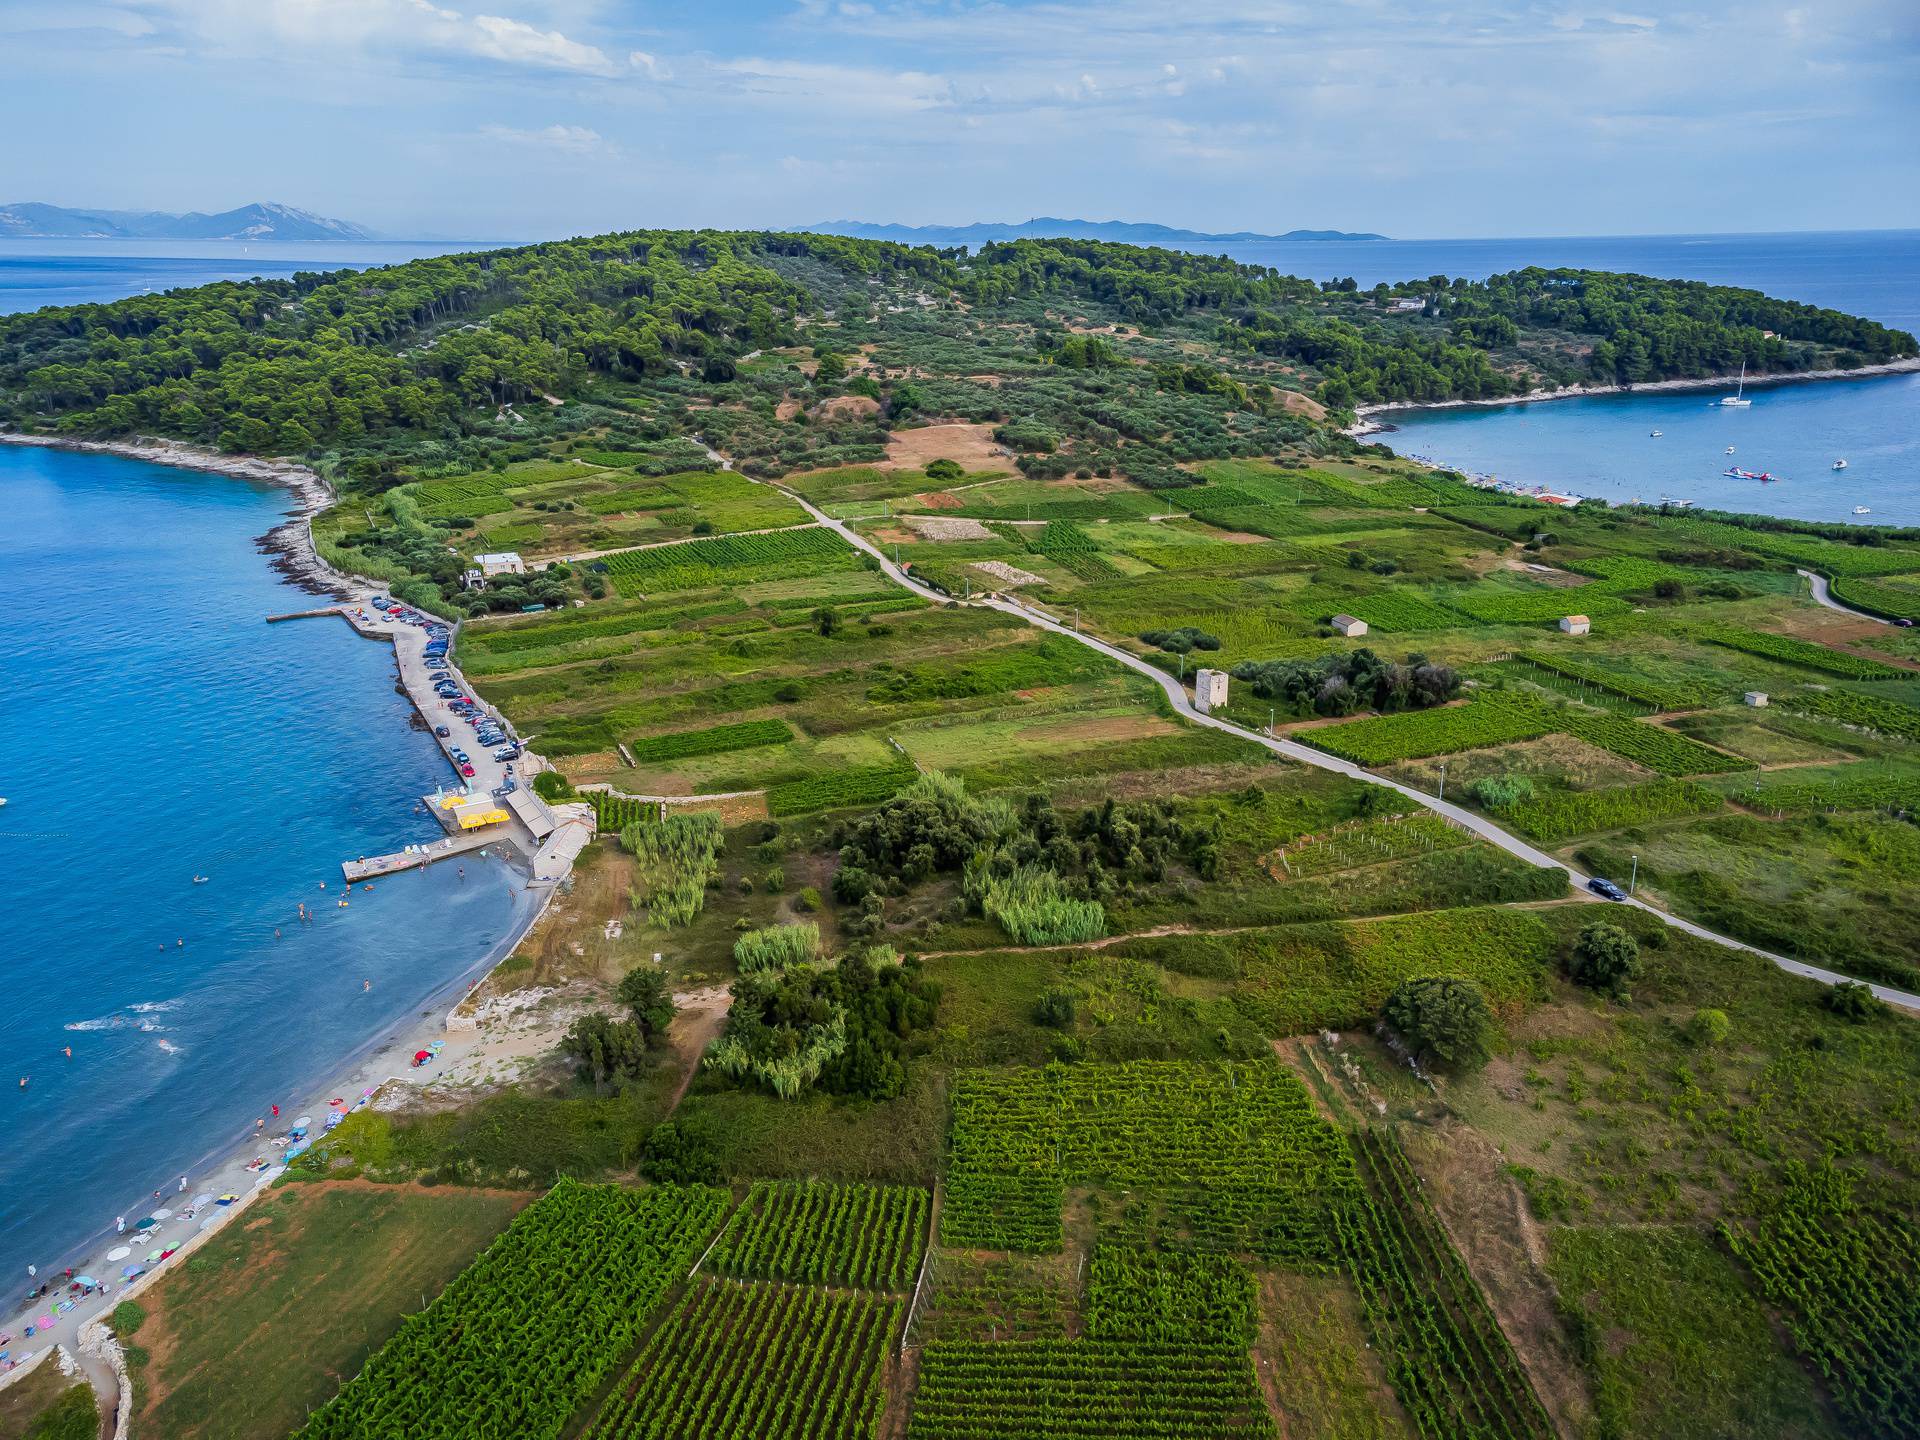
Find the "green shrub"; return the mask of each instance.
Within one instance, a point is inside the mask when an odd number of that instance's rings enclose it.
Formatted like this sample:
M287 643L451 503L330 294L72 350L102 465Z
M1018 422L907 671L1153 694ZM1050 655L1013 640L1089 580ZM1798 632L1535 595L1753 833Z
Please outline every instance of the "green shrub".
M1859 1023L1874 1019L1888 1012L1888 1006L1876 996L1867 984L1856 981L1842 981L1829 987L1822 998L1824 1006L1832 1013L1854 1023Z
M1702 1008L1695 1011L1683 1029L1689 1043L1705 1048L1718 1047L1730 1038L1732 1031L1731 1021L1724 1011L1716 1008Z
M1570 978L1584 987L1618 995L1623 993L1640 972L1639 946L1634 937L1618 925L1596 919L1582 927L1568 955L1567 968Z
M565 801L575 796L577 792L571 780L558 770L544 770L533 777L532 788L540 798L549 802Z
M1455 1071L1474 1067L1486 1061L1495 1022L1484 991L1474 981L1452 976L1432 976L1407 979L1395 987L1382 1013L1423 1063Z
M1064 1030L1074 1023L1076 1016L1077 997L1073 991L1054 986L1042 992L1035 1004L1034 1011L1035 1022L1043 1026Z

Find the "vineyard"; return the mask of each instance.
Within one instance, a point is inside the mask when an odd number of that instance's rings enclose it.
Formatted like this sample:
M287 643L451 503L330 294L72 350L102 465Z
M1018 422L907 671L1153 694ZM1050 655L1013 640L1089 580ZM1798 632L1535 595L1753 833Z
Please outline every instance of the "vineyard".
M784 817L816 811L880 804L915 780L919 773L911 761L903 760L896 764L844 768L828 774L774 785L767 792L768 810L774 817Z
M1565 708L1552 715L1552 727L1668 777L1677 777L1755 769L1755 762L1711 747L1658 725L1640 722L1620 715L1588 713Z
M1433 813L1424 811L1413 814L1351 823L1322 834L1301 837L1274 852L1272 860L1287 877L1297 879L1334 873L1469 844L1470 836Z
M705 1263L716 1273L742 1279L772 1280L900 1292L914 1285L926 1241L929 1205L928 1192L916 1187L757 1181Z
M1245 1266L1231 1256L1148 1250L1103 1243L1094 1250L1088 1279L1086 1333L1092 1339L1180 1343L1203 1338L1212 1343L1251 1346L1255 1337L1257 1317L1253 1278Z
M1061 1195L1066 1184L1165 1189L1197 1245L1314 1263L1328 1257L1322 1202L1331 1177L1345 1174L1349 1165L1338 1133L1316 1115L1301 1081L1275 1064L1253 1063L1213 1066L1172 1060L1020 1071L960 1071L952 1087L951 1157L941 1225L943 1243L956 1248L1043 1251L1061 1246Z
M479 1440L510 1435L522 1440L551 1440L637 1340L650 1310L685 1273L729 1205L726 1192L702 1187L658 1187L637 1191L563 1181L525 1212L424 1310L415 1314L299 1432L301 1440Z
M603 834L621 832L631 825L652 823L660 819L661 807L660 802L613 794L605 791L582 791L580 796L591 804L595 813L597 830Z
M771 533L716 537L614 553L601 559L618 593L625 597L703 588L859 568L861 556L826 527L806 526Z
M698 730L663 733L634 740L628 747L636 763L642 764L723 753L788 743L794 733L784 720L764 719L725 724Z
M1441 605L1419 591L1403 586L1389 586L1369 594L1347 598L1340 607L1366 621L1372 629L1387 633L1409 633L1460 628L1475 623L1473 617Z
M1530 838L1547 844L1574 836L1653 822L1714 813L1724 807L1725 797L1718 791L1694 782L1664 779L1633 785L1590 791L1552 791L1496 810L1497 815Z
M1687 516L1648 517L1657 528L1716 546L1747 550L1800 564L1835 577L1878 575L1920 569L1920 553L1883 546L1856 546L1828 540L1816 535L1757 529Z
M1057 1437L1125 1437L1131 1440L1250 1440L1275 1434L1244 1346L1185 1344L1160 1346L1088 1340L1051 1339L1007 1342L940 1341L924 1347L907 1440L1053 1440Z
M1514 652L1515 674L1579 700L1605 708L1619 708L1608 703L1608 696L1654 711L1685 709L1712 702L1714 696L1703 686L1662 684L1608 670L1585 661L1557 655L1522 650ZM1555 676L1574 683L1572 688L1553 686L1549 677Z
M1898 702L1841 690L1808 690L1791 692L1775 698L1781 708L1809 714L1859 728L1910 740L1920 740L1920 710Z
M1121 573L1100 552L1086 532L1070 521L1050 519L1035 536L1022 536L1022 543L1032 552L1047 558L1078 578L1089 581L1117 578Z
M1825 1379L1841 1410L1866 1434L1908 1436L1920 1434L1920 1351L1913 1339L1920 1331L1920 1229L1910 1214L1872 1215L1853 1200L1849 1185L1836 1171L1810 1172L1794 1166L1784 1197L1751 1228L1722 1224L1722 1233L1732 1251L1751 1269L1768 1299L1787 1315L1794 1342Z
M1909 677L1914 673L1880 661L1832 649L1826 646L1777 634L1720 626L1700 628L1696 633L1701 639L1726 648L1800 667L1855 680L1896 679Z
M1920 591L1910 585L1855 578L1837 578L1832 585L1832 594L1843 602L1872 613L1896 619L1920 619ZM1901 580L1910 581L1911 577L1901 576Z
M903 1302L844 1292L702 1279L661 1323L586 1434L586 1440L871 1440L881 1417L887 1347L902 1318Z
M1332 754L1371 767L1536 738L1558 728L1554 718L1543 712L1483 702L1413 711L1298 731L1294 738Z
M1755 784L1744 783L1728 792L1728 798L1746 809L1776 815L1857 810L1920 811L1920 775L1878 765L1853 767L1809 779L1805 774L1766 778Z
M1359 1294L1369 1333L1383 1354L1391 1383L1423 1440L1554 1440L1556 1433L1484 1297L1427 1204L1397 1140L1368 1129L1353 1137L1356 1167L1363 1182L1335 1212L1343 1259Z
M1556 622L1566 615L1577 613L1596 619L1626 613L1630 607L1626 602L1610 595L1595 593L1592 587L1570 590L1546 587L1524 590L1461 586L1456 593L1448 596L1448 604L1474 618L1488 624L1536 624Z

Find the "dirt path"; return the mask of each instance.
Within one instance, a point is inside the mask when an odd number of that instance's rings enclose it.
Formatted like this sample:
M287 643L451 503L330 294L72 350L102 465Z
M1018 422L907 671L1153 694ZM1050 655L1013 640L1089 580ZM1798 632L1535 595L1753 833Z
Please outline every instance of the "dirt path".
M698 1073L701 1058L724 1024L730 1003L730 996L727 987L714 986L673 996L679 1012L669 1030L668 1038L683 1068L682 1076L664 1113L669 1116L675 1111Z

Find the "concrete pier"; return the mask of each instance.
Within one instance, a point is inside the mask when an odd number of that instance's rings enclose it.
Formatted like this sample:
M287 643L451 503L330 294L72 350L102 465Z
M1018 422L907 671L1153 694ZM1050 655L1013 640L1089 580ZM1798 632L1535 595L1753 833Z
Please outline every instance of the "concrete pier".
M392 874L473 852L491 845L503 846L511 842L511 837L502 827L462 834L420 844L409 850L342 862L342 869L345 881L352 883Z

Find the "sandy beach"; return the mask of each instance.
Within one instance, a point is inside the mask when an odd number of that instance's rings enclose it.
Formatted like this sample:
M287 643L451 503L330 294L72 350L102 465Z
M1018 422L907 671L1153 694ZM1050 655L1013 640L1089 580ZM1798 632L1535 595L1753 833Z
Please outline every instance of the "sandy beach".
M1356 422L1344 432L1354 438L1391 431L1394 426L1377 418L1394 412L1493 407L1590 396L1726 389L1732 382L1728 376L1678 379L1631 384L1585 385L1535 390L1523 394L1496 398L1431 402L1397 401L1356 407ZM1820 381L1859 379L1920 371L1920 356L1853 369L1745 376L1746 388Z
M147 1177L158 1192L139 1205L103 1197L96 1213L74 1216L75 1242L39 1264L37 1277L8 1276L14 1297L0 1304L0 1347L15 1366L57 1346L76 1356L105 1404L112 1405L118 1380L99 1354L81 1351L79 1332L184 1258L177 1253L130 1278L123 1273L155 1251L177 1250L224 1226L284 1172L285 1136L299 1118L309 1117L316 1138L335 1099L348 1108L405 1109L416 1102L423 1087L447 1090L504 1083L515 1068L550 1050L576 1010L578 997L553 995L469 1007L456 1027L448 1019L548 913L558 886L530 882L525 868L530 846L502 832L499 858L516 862L502 872L526 896L514 928L426 999L405 1021L385 1028L328 1068L327 1076L281 1104L277 1117L263 1098L257 1127L216 1139L182 1174ZM285 488L295 501L286 519L256 542L285 580L306 592L357 605L382 587L330 567L312 546L310 520L334 500L330 486L314 471L290 462L231 456L168 441L94 442L0 433L0 442L89 451L215 473ZM394 668L418 714L430 718L437 700L396 649ZM110 1286L56 1313L55 1303L67 1297L67 1269ZM138 1221L152 1214L160 1220L142 1236L134 1235ZM412 1057L432 1046L434 1062L416 1069ZM394 636L357 622L360 633L393 642ZM191 1204L199 1196L230 1196L234 1202ZM43 1282L52 1287L43 1299L22 1298ZM124 1202L126 1232L116 1232L116 1212ZM0 1367L0 1386L14 1372ZM541 762L528 754L528 772ZM109 1259L122 1246L130 1253Z

